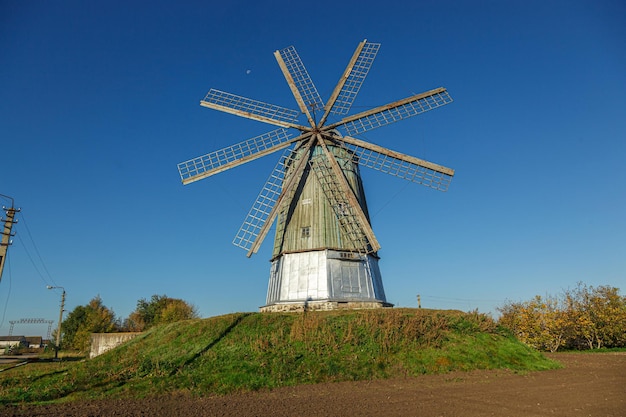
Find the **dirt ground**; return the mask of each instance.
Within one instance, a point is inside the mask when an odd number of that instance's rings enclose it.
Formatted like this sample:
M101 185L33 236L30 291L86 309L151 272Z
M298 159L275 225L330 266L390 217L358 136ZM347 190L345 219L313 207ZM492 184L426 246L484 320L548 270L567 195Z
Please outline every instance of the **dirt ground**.
M626 417L626 352L616 353L588 354L560 353L549 356L565 365L563 369L522 374L505 371L482 371L386 380L310 385L278 389L271 391L195 399L184 397L173 397L145 400L118 400L96 401L57 405L22 407L8 407L0 410L1 416L58 416L75 417L98 416L238 416L299 416L303 417L316 416L460 416L464 417L485 416L513 417L522 416L605 416Z

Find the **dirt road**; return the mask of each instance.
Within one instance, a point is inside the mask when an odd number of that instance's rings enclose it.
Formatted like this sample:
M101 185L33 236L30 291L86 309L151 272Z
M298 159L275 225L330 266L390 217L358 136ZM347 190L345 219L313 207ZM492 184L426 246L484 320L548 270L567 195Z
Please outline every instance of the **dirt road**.
M626 351L621 353L579 354L565 353L549 355L564 364L564 369L529 373L521 375L506 371L482 371L379 381L324 384L277 389L272 391L196 399L181 397L146 400L105 401L21 408L11 407L0 410L2 416L60 416L75 417L98 416L238 416L303 416L418 416L422 417L435 416L497 416L502 417L555 416L570 417L581 416L626 417Z

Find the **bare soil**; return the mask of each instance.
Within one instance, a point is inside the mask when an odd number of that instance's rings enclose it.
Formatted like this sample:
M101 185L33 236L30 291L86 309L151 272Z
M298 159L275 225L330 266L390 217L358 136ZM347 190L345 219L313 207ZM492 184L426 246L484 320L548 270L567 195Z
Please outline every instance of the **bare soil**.
M559 353L548 355L563 364L563 369L519 374L504 370L490 371L455 372L443 375L429 375L413 378L307 385L277 389L271 391L199 398L181 396L140 400L108 400L37 406L13 406L0 409L0 416L57 416L76 417L99 416L238 416L300 416L304 417L315 416L460 416L464 417L485 416L564 416L605 416L626 417L626 352L594 354Z

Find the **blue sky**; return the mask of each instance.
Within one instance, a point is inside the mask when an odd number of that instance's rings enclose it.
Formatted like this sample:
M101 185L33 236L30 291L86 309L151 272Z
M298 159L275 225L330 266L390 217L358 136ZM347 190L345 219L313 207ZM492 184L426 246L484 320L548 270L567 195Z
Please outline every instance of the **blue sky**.
M324 100L328 97L359 41L366 39L383 45L353 107L353 113L443 85L456 101L440 109L363 134L362 139L456 169L456 175L448 192L442 193L371 170L362 170L374 230L382 247L380 265L389 302L415 308L420 293L423 307L492 311L507 300L526 300L537 294L556 294L581 282L626 288L626 100L626 4L616 1L446 1L324 2L281 1L177 2L3 1L0 5L0 194L11 196L21 211L0 288L0 334L8 334L9 321L29 317L57 321L60 293L45 289L48 284L66 288L68 312L97 295L121 318L129 316L138 299L161 293L193 303L204 317L239 311L254 311L265 302L271 248L268 242L249 260L231 241L278 157L278 153L185 187L179 182L177 163L264 133L273 127L198 106L210 87L294 109L296 105L273 56L274 51L294 44ZM42 334L46 327L20 325L13 334Z

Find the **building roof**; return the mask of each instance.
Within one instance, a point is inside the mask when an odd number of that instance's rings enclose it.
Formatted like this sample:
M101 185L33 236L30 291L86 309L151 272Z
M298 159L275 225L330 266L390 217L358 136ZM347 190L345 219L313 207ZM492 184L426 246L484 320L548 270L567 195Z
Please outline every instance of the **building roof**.
M24 337L26 336L0 336L0 341L23 341L28 340Z

